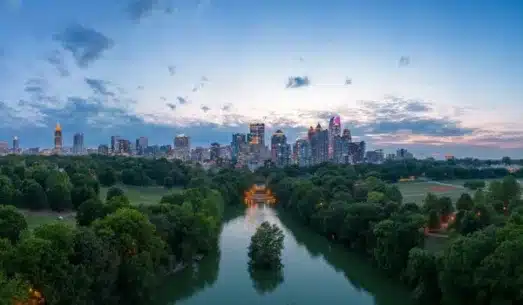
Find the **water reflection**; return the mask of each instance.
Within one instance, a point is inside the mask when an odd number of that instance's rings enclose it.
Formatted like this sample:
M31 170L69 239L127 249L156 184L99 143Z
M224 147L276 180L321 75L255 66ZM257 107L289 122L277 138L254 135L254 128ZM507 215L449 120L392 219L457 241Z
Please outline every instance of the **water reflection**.
M268 270L262 270L254 268L249 265L248 271L253 284L254 289L261 295L275 291L278 286L284 282L283 268L280 268Z
M315 305L319 304L386 305L408 305L408 294L404 288L385 278L364 259L352 254L345 247L332 244L324 238L311 231L285 214L279 214L272 208L265 206L252 206L246 209L236 210L226 210L223 230L220 239L221 254L211 255L204 258L197 268L190 268L175 275L163 290L163 302L158 304L199 305L230 304L234 305L255 304L261 305L286 304ZM252 235L263 220L277 225L284 231L285 237L282 261L284 265L283 269L274 271L259 271L248 269L248 246Z

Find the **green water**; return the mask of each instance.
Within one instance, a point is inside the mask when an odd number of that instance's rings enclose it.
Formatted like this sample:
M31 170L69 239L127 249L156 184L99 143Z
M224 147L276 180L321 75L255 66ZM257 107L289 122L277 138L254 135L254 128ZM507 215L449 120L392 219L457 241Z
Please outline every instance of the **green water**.
M368 262L352 254L340 246L331 245L327 240L313 233L303 226L285 217L278 217L277 212L269 208L260 207L247 209L229 217L224 224L220 240L220 253L208 256L192 268L188 268L174 275L158 293L159 304L208 305L217 304L244 305L319 305L409 305L408 294L404 287L394 281L386 279L378 272L372 268ZM256 228L263 220L279 225L285 233L285 247L282 258L284 265L282 273L249 273L247 265L247 249L250 239Z

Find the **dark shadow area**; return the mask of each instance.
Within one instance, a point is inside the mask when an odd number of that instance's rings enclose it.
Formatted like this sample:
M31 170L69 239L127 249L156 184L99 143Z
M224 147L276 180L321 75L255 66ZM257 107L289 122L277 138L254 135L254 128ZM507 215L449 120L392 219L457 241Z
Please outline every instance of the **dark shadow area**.
M296 242L307 250L311 256L324 258L326 262L338 272L342 272L346 278L354 288L368 292L375 296L375 305L411 305L411 299L407 288L386 277L378 270L374 268L369 260L360 255L351 252L342 245L333 243L294 220L283 211L279 210L278 216L283 225L287 228L288 232L295 238Z
M257 292L262 295L268 293L275 291L284 281L283 267L274 269L266 270L262 270L249 266L248 271L254 287Z

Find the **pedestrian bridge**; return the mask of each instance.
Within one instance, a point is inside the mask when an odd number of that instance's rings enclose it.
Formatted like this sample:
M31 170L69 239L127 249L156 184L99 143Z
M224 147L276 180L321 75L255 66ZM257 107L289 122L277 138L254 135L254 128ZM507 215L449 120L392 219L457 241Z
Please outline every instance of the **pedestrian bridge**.
M276 204L276 199L269 188L267 188L265 184L253 184L249 190L245 191L244 196L244 202L246 205L263 204Z

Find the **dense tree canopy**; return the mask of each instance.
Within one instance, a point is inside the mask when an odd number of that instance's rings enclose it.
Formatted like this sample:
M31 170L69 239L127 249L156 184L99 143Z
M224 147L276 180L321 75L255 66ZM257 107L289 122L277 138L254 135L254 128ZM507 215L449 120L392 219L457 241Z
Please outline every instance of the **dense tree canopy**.
M468 168L462 163L457 164L425 161L408 161L403 164L392 163L381 165L338 166L326 164L308 169L297 175L294 171L290 176L285 169L260 169L257 173L265 178L279 201L279 206L325 237L368 255L379 269L392 276L399 276L412 290L413 299L420 304L491 304L495 300L507 300L519 305L523 302L522 283L523 261L516 258L522 250L523 203L521 199L521 187L516 178L504 170ZM439 197L429 192L421 207L411 203L403 203L403 198L396 186L387 184L383 180L394 181L400 177L423 174L435 179L505 177L488 185L473 183L470 189L477 189L473 197L465 193L455 202L449 197ZM425 242L433 229L450 235L446 244L438 251L426 249ZM394 167L396 172L389 172Z
M46 299L46 304L150 304L162 278L183 265L191 264L194 258L216 250L225 206L242 203L242 195L252 179L250 173L242 170L225 169L207 172L196 166L177 161L99 157L27 157L11 156L0 160L0 252L0 304L11 304L15 300L21 301L30 297L28 291L29 287ZM173 180L172 186L178 188L155 204L131 203L122 189L114 186L117 182L135 185L163 184L166 177ZM16 208L37 210L50 209L57 211L76 210L77 226L59 220L39 226L30 231L23 215ZM111 186L104 198L100 198L100 185Z

